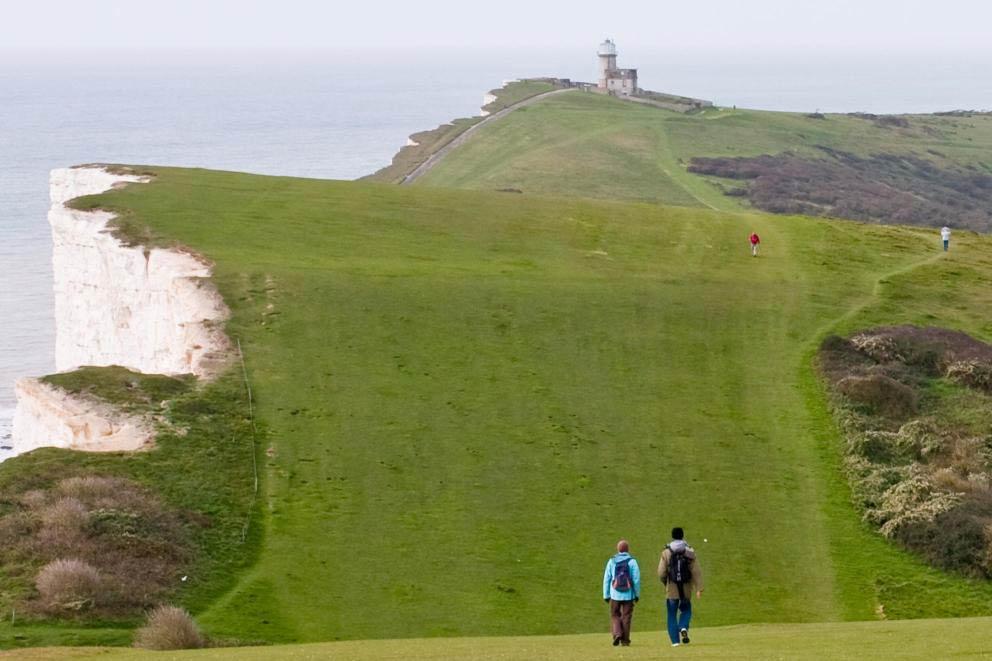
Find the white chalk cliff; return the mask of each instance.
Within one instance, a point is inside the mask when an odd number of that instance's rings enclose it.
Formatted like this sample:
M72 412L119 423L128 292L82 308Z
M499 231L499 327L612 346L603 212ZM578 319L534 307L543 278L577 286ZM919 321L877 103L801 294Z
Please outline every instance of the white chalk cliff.
M134 451L149 447L154 441L153 425L146 419L121 413L106 404L72 395L36 379L26 378L18 381L14 388L18 402L14 420L14 450L18 455L40 447L51 446L90 451Z
M482 109L480 112L480 117L486 117L492 113L484 108L492 103L496 101L498 97L491 92L484 94L482 105Z
M104 211L84 212L71 209L64 204L75 197L99 193L123 183L141 181L139 177L114 175L98 168L55 169L51 174L51 208L48 215L52 230L56 333L56 370L67 371L86 365L119 365L146 373L206 375L217 366L217 352L224 344L224 336L217 323L227 317L227 308L207 279L211 272L210 266L191 254L156 248L126 247L106 229L112 216Z
M50 180L51 207L48 216L52 231L56 330L56 370L65 372L83 366L120 365L143 373L212 375L224 364L229 344L220 327L229 312L209 279L211 265L191 254L174 250L123 245L107 227L114 216L104 211L77 211L65 205L72 198L104 192L114 187L144 181L141 177L111 173L97 166L52 170ZM88 400L79 399L34 380L24 380L17 385L18 404L13 431L14 452L20 453L43 445L84 449L135 449L120 447L121 430L143 427L138 421L107 417L107 412ZM133 438L122 444L144 446ZM94 421L102 416L105 425Z

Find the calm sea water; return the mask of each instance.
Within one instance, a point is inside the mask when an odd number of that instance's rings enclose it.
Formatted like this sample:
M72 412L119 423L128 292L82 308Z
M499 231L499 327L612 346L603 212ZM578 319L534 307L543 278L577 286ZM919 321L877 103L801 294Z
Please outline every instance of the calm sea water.
M39 54L0 52L0 278L0 445L7 444L15 378L52 372L54 339L47 181L49 169L86 162L112 162L193 166L320 178L354 179L385 165L409 134L455 117L476 114L484 92L513 77L555 75L590 81L595 78L595 43L587 51L423 53L203 54ZM621 43L620 66L638 66L643 87L712 99L719 104L785 110L900 112L992 108L992 54L943 56L798 54L625 52Z

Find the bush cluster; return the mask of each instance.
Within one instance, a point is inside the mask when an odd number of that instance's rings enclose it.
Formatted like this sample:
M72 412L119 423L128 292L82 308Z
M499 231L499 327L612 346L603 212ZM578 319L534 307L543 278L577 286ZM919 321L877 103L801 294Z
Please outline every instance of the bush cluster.
M775 213L840 217L867 221L940 227L945 224L985 232L992 230L992 175L950 163L940 157L930 160L913 155L881 154L863 157L821 146L822 158L810 158L790 152L752 157L722 158L693 158L689 167L689 172L748 182L746 187L735 191L744 193L755 207ZM883 116L874 118L877 124L884 126L901 126L906 118Z
M181 566L188 556L187 534L180 517L135 483L121 478L91 475L65 478L46 489L29 490L12 499L6 512L0 519L0 537L6 541L0 549L0 561L12 571L33 572L36 593L21 603L19 611L58 616L113 616L131 614L154 605L177 584Z
M992 578L992 435L988 435L983 411L991 410L992 347L961 333L943 329L900 326L871 329L847 338L832 336L823 341L819 355L819 366L833 393L834 410L847 436L845 466L853 497L867 520L885 536L899 542L935 566L973 576ZM974 394L946 402L929 389L939 382ZM951 417L942 406L972 407ZM978 420L971 428L965 423L947 424L947 419Z

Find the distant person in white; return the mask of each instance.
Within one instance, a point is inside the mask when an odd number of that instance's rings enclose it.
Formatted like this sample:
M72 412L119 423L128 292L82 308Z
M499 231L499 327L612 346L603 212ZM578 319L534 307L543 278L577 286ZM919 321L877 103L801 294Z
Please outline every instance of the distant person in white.
M943 249L945 252L948 251L949 242L951 234L951 229L947 226L943 226L940 231L941 237L943 244Z

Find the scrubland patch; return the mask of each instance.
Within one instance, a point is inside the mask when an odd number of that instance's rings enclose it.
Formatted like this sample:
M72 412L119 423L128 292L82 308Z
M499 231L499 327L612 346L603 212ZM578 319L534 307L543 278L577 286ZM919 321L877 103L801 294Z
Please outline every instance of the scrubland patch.
M253 434L240 375L223 375L213 382L199 386L189 377L138 374L120 367L89 367L45 378L52 384L71 392L153 420L157 430L156 447L142 453L90 453L44 447L0 463L0 603L0 613L36 630L52 623L52 640L76 640L66 624L109 627L106 636L120 637L120 627L133 626L147 610L168 601L196 612L235 581L237 571L253 561L261 528L251 515L253 492ZM26 644L17 637L11 644Z
M992 347L965 334L944 329L897 326L864 331L849 338L829 337L821 346L819 363L833 394L834 409L847 436L845 466L854 496L866 519L885 535L926 558L932 565L977 577L992 578L992 403L986 374L992 374Z
M980 170L910 153L879 153L863 156L823 147L819 159L791 152L749 157L693 158L688 169L692 173L746 182L744 186L730 188L727 193L733 196L745 196L757 208L774 213L840 217L863 221L932 226L948 225L986 232L992 229L992 175Z
M62 479L46 489L32 489L10 500L7 513L0 519L4 542L0 555L5 566L25 576L34 575L34 591L23 593L18 605L22 612L63 617L77 617L81 615L126 616L153 605L176 585L181 566L191 557L192 545L180 513L164 505L158 498L132 480L108 476L89 475Z

